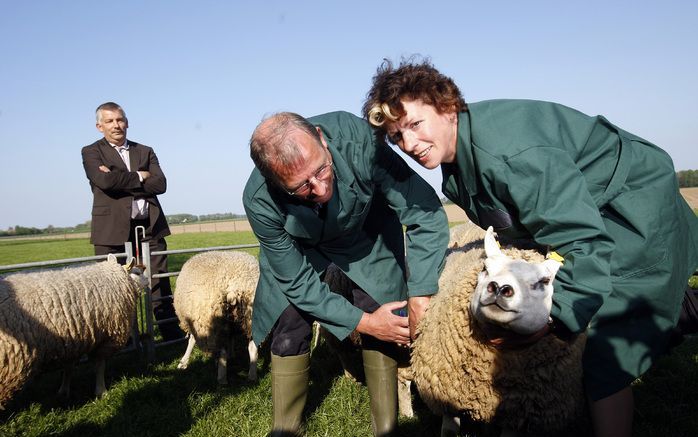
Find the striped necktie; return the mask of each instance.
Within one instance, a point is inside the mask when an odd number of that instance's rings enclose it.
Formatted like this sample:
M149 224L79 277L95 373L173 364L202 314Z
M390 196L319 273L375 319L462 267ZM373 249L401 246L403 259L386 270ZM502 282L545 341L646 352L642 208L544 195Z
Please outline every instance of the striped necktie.
M126 147L122 146L117 146L117 151L125 164L128 170L130 171L130 166L129 159L127 153L128 153L128 149Z

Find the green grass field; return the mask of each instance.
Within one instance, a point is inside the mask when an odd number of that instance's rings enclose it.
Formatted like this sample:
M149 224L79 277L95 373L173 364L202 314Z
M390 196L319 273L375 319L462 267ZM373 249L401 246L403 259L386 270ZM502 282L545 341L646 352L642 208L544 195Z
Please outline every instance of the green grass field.
M271 380L265 357L260 358L260 381L252 383L245 381L247 362L245 345L240 344L231 365L230 386L218 387L215 381L215 364L213 359L196 351L188 369L180 371L175 367L186 346L182 343L157 349L157 363L146 365L144 357L134 352L119 354L107 363L108 394L103 399L93 399L94 371L89 363L80 364L75 373L71 399L66 402L57 398L56 392L60 383L60 372L55 369L47 371L30 382L0 414L0 436L75 436L79 437L98 436L265 436L269 430L271 419ZM698 436L698 337L691 337L635 383L636 412L635 435L643 437L656 436ZM370 417L366 387L343 378L338 359L321 343L313 352L310 396L306 410L307 436L370 436ZM0 265L92 255L92 247L87 240L35 241L0 241ZM252 233L181 234L168 237L169 248L173 249L255 243ZM438 435L439 422L416 397L415 404L416 418L400 420L399 436L429 437ZM170 256L170 271L179 270L189 254Z

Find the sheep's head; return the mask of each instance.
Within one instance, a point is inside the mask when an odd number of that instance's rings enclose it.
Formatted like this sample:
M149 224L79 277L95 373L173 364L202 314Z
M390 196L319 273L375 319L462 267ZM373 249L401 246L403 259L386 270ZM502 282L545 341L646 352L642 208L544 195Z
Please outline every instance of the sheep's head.
M122 266L124 270L128 273L131 279L137 284L139 289L142 289L148 286L148 277L144 274L145 270L145 266L141 265L137 265L135 258L131 257L127 261L125 265ZM115 263L119 262L114 254L108 254L107 258L107 262Z
M543 329L548 322L552 305L553 279L560 265L556 260L546 260L541 263L533 263L508 257L501 251L490 226L485 237L485 269L479 274L476 289L471 301L470 310L476 320L482 323L492 323L520 334L531 334Z

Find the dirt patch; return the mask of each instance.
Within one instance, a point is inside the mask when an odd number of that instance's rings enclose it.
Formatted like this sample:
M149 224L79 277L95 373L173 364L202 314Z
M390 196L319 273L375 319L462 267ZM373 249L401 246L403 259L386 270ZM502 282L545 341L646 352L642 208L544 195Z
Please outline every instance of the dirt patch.
M689 188L681 188L680 191L682 195L689 205L694 210L698 209L698 187L693 187Z

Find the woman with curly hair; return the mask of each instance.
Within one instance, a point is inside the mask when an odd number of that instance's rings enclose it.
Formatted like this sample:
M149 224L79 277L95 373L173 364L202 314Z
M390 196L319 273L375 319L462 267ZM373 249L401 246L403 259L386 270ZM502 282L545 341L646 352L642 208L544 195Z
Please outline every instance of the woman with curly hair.
M510 238L531 240L560 254L565 260L556 278L552 316L556 328L575 333L587 330L588 340L583 362L585 385L596 436L631 436L634 403L630 384L647 370L657 357L664 353L678 318L687 281L698 265L698 219L680 195L672 161L666 152L653 144L618 127L601 116L589 116L560 104L528 100L494 100L466 104L454 81L437 70L428 62L405 61L395 67L387 60L378 69L363 107L363 116L375 127L377 135L398 146L403 152L427 169L442 168L442 192L465 211L470 219L484 229L492 225L499 234Z

